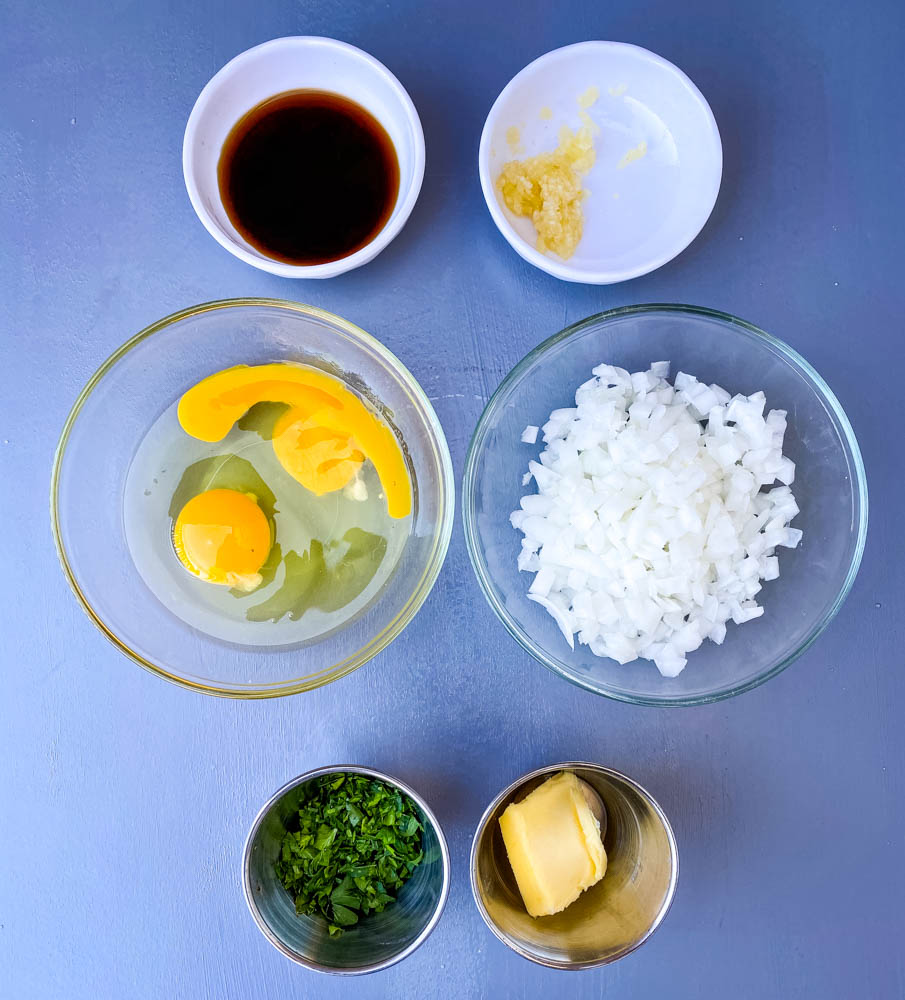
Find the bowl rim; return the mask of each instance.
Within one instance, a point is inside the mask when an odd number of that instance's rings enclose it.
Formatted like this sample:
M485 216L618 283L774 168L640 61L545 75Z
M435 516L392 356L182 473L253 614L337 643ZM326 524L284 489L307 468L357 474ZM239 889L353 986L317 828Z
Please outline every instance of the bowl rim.
M279 788L258 811L247 834L242 855L242 886L246 904L258 928L273 946L296 964L317 972L341 976L358 976L380 971L398 963L414 952L430 935L440 920L448 898L450 883L450 855L444 832L434 813L423 798L401 779L372 768L350 764L346 765L324 766L306 772L292 779ZM267 925L254 900L250 874L251 853L255 837L262 823L278 801L291 790L320 776L335 773L352 773L377 779L397 788L415 802L430 822L440 846L443 878L440 894L431 917L413 941L401 951L385 960L358 967L340 969L315 962L304 957L287 945Z
M697 86L683 70L666 58L646 48L632 43L601 39L591 39L566 45L546 52L530 62L511 78L495 100L485 120L479 144L478 159L479 178L486 205L496 227L515 252L533 266L561 280L592 285L615 284L650 273L668 263L684 251L700 234L712 214L718 198L722 180L723 162L722 140L716 120L709 103ZM715 143L716 178L709 207L694 232L690 230L681 246L656 253L645 262L629 268L616 269L586 270L560 258L542 253L529 243L514 229L497 197L494 180L490 175L490 150L492 143L492 131L505 98L515 91L526 76L536 73L548 63L565 58L576 50L589 48L633 52L641 61L659 65L675 76L703 112Z
M618 770L588 761L569 761L561 763L543 766L521 776L501 791L485 809L475 829L469 855L469 879L474 902L485 923L497 938L522 957L545 967L570 971L595 968L611 964L636 950L648 940L667 916L676 894L679 874L679 863L677 841L668 817L656 799L638 782ZM581 962L565 962L543 959L506 937L491 918L480 897L477 884L477 855L480 842L486 832L490 817L503 801L517 792L519 788L536 778L563 771L573 771L578 768L587 769L625 783L637 792L653 809L663 824L670 850L671 869L670 880L665 899L649 928L636 942L609 957Z
M119 651L150 672L182 687L209 695L246 700L272 698L301 693L335 681L359 668L389 645L413 619L431 591L444 564L451 536L455 510L455 479L447 441L441 424L426 393L405 365L377 339L346 319L318 307L277 298L242 297L205 302L170 314L142 329L108 356L84 385L66 419L54 455L50 485L50 521L57 555L65 577L83 610L98 629ZM229 688L184 677L148 659L133 649L107 625L82 591L64 545L60 524L59 493L62 465L70 435L85 403L107 373L135 347L157 333L186 319L205 313L240 307L268 307L325 320L376 353L399 377L418 404L433 434L442 507L427 564L407 601L395 618L364 646L330 668L328 677L321 671L314 680L283 682L262 687Z
M199 220L210 235L226 250L242 261L256 268L282 277L320 279L334 277L370 262L396 238L407 222L419 197L425 171L425 145L423 128L414 102L398 78L377 58L359 47L329 36L309 35L287 35L264 41L235 55L209 79L194 102L183 133L182 160L183 177L189 199ZM397 97L412 134L413 170L411 180L405 192L400 188L394 215L366 245L348 256L319 264L303 265L291 264L255 253L222 231L205 204L195 178L196 135L202 116L218 87L248 64L275 49L304 49L314 47L330 49L339 57L356 61L385 79Z
M869 515L866 471L854 431L838 399L825 381L807 360L792 347L754 325L731 314L706 307L669 303L651 303L619 307L600 312L571 324L538 345L510 370L488 401L478 421L466 454L461 497L463 528L470 562L484 596L511 636L531 655L558 676L583 689L621 702L658 707L682 707L709 704L729 698L753 689L781 672L811 647L837 614L849 593L859 570L866 542ZM803 372L834 417L850 455L854 474L852 487L859 509L856 540L846 575L834 601L800 644L771 668L737 685L699 695L671 698L630 694L596 685L569 672L563 661L548 654L513 620L495 594L491 577L481 554L474 506L478 458L499 402L510 388L535 361L561 342L579 334L589 327L627 316L667 312L715 319L769 346Z

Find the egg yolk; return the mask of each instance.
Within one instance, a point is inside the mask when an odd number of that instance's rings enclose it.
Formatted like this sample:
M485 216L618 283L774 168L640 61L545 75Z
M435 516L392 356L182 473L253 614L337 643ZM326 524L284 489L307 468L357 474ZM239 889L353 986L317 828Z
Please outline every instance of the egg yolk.
M272 443L276 457L287 472L310 491L318 495L341 489L354 479L364 462L364 454L354 446L351 437L319 425L300 409L290 408L274 424Z
M272 544L272 533L270 523L252 495L228 489L213 489L194 496L181 510L174 526L173 541L177 556L188 571L205 581L248 591L255 589L263 581L259 571L269 555Z
M318 495L337 489L348 483L366 457L373 463L385 494L389 517L402 519L412 511L412 489L404 455L392 429L336 378L322 371L288 363L273 363L254 366L239 366L210 375L187 391L178 402L178 419L185 432L207 443L222 440L248 409L259 402L283 402L290 408L282 424L281 445L273 438L278 457L289 473ZM294 440L299 445L297 454L291 455Z

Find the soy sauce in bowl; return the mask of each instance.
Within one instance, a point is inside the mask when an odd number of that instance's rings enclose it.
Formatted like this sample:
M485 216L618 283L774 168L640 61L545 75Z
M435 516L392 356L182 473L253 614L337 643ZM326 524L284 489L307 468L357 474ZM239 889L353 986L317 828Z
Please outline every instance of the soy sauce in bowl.
M221 198L232 223L245 240L268 258L295 265L316 265L342 259L365 247L381 230L392 216L399 189L399 165L393 142L379 121L359 104L332 92L307 89L290 91L268 98L245 114L232 129L223 145L218 166L218 181Z

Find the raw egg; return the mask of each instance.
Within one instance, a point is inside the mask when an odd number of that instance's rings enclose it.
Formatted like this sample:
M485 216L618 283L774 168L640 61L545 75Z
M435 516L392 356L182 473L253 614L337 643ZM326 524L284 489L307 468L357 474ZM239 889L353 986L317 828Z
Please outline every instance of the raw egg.
M286 471L305 487L318 496L343 488L355 477L364 461L364 454L354 447L350 436L313 423L306 413L297 408L290 408L278 419L273 430L273 447L277 458Z
M391 428L335 377L323 371L304 366L277 362L254 366L241 365L213 374L195 385L180 398L177 411L179 422L185 432L201 441L214 442L222 440L234 425L252 406L264 401L286 403L306 431L313 428L324 432L318 441L328 443L321 457L314 455L315 473L309 471L310 461L304 457L284 462L289 450L288 440L284 442L284 454L280 461L292 476L296 469L304 469L302 483L318 495L336 488L326 485L332 481L345 485L354 475L353 463L361 464L366 456L372 462L382 485L390 518L402 519L412 510L412 488L403 452ZM333 461L342 467L339 473L327 475Z
M252 495L229 489L213 489L197 495L187 502L179 514L174 527L173 542L177 556L187 570L202 580L247 591L255 589L263 581L259 571L269 555L273 540L270 522Z

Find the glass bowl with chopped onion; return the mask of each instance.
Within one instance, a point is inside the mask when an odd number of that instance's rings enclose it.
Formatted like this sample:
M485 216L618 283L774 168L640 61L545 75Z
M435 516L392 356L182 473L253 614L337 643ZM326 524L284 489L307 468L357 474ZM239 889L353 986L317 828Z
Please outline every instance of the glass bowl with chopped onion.
M510 372L492 397L475 430L466 461L462 497L467 548L479 583L492 608L514 638L541 663L582 688L622 701L652 705L699 705L742 693L777 674L809 648L837 614L857 575L866 538L868 506L865 470L854 432L836 396L812 366L792 348L743 320L714 310L680 305L642 305L609 310L574 324L542 343Z

